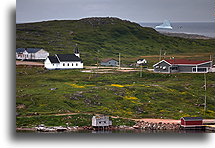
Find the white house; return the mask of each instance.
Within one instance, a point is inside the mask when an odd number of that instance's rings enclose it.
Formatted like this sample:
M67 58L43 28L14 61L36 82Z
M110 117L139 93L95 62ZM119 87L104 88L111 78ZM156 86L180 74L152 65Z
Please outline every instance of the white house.
M82 69L83 67L83 62L80 57L80 54L77 47L76 46L75 53L73 54L56 54L53 56L48 56L44 63L46 69L51 69L49 70L56 69Z
M138 59L137 61L137 65L143 65L147 64L147 61L144 59Z
M45 60L49 55L49 53L43 49L41 48L17 48L16 51L16 59L25 60Z
M116 60L112 58L106 58L108 59L103 59L100 64L102 66L115 66L115 67L119 65L119 62Z

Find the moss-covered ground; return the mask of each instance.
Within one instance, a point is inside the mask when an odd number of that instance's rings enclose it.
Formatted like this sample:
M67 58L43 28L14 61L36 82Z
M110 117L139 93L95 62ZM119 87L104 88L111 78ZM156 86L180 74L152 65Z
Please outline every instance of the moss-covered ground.
M165 74L153 73L146 71L143 72L143 77L139 77L139 72L120 72L100 74L92 73L84 73L79 70L46 70L40 67L33 67L23 66L16 68L16 94L17 122L17 126L32 126L44 123L51 126L58 125L65 125L65 123L69 122L73 125L81 126L90 124L92 115L97 113L112 116L117 116L123 118L167 118L178 119L183 116L200 116L204 118L214 118L215 114L215 84L215 73L210 73L206 74L207 80L207 90L206 94L207 98L207 111L204 113L204 100L205 96L204 85L204 74ZM79 113L79 114L67 116L54 116L54 114L61 114L64 113ZM132 124L128 121L123 122L116 122L116 126L124 123L126 125ZM83 113L91 113L89 114L81 114Z

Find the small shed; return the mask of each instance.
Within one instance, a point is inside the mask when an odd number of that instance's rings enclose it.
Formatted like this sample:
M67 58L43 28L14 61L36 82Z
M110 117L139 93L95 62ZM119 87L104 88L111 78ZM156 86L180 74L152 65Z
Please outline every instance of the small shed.
M139 65L146 65L147 63L148 62L144 59L138 59L136 63Z
M203 118L199 117L182 117L181 120L181 126L186 127L195 127L203 125Z
M93 116L92 119L92 126L95 127L107 127L112 125L112 121L110 120L108 116L98 115L100 116Z
M114 66L115 67L119 65L119 62L116 60L112 58L106 58L108 59L103 59L100 64L102 66Z

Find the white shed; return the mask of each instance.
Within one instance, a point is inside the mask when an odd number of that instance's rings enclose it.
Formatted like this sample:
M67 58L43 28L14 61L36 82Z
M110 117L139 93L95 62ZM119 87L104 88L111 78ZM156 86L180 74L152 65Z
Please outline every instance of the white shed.
M92 119L92 126L95 127L104 127L111 126L112 125L112 121L108 119L110 118L107 116L99 115L101 116L93 116Z
M138 65L143 65L147 64L147 61L144 59L138 59L137 62Z

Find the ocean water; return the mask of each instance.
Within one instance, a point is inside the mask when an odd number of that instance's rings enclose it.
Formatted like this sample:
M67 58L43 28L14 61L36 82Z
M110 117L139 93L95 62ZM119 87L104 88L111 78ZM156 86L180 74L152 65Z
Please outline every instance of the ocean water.
M155 29L158 31L163 31L173 33L181 33L194 34L201 35L209 37L215 37L215 22L184 22L177 23L179 22L172 22L171 25L173 28L172 30L166 29ZM154 27L163 23L139 23L140 25L144 27L147 27L156 28Z

